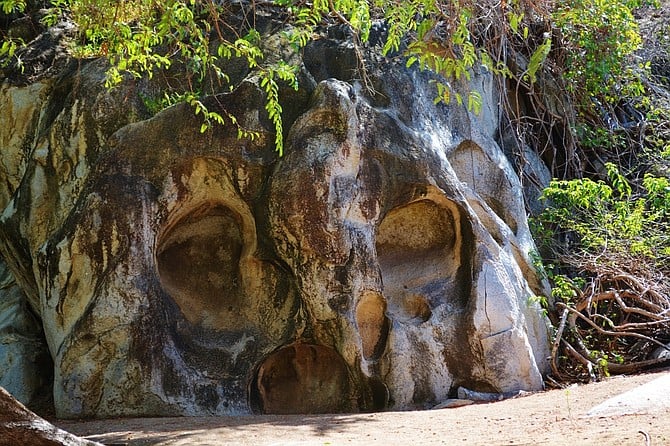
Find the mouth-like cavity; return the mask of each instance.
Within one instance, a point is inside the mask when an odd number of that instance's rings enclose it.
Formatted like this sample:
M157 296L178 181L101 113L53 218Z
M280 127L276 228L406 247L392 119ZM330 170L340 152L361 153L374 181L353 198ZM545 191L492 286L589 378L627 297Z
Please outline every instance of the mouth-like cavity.
M268 356L260 365L250 386L250 403L255 412L273 414L337 413L355 411L357 407L352 394L352 385L348 368L342 357L333 349L325 346L310 344L294 344L280 349Z

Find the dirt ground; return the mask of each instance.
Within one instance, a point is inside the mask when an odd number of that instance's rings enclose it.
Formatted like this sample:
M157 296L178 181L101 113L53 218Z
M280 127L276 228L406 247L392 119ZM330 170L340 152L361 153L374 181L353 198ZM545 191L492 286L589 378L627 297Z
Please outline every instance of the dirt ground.
M585 416L589 409L610 398L660 377L658 372L626 377L613 377L603 382L536 393L528 396L492 403L478 404L455 408L424 411L310 416L256 416L189 418L122 419L87 421L55 421L56 425L78 435L110 445L334 445L426 445L430 444L463 445L618 445L670 445L670 411L656 407L639 414L598 418Z

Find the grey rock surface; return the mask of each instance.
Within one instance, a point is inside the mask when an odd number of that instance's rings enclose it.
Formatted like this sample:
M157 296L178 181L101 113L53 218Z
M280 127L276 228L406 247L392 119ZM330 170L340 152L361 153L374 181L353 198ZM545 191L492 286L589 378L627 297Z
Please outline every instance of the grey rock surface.
M7 389L18 399L31 406L45 410L50 403L51 388L53 373L53 364L47 348L41 324L30 308L24 294L17 285L5 264L0 262L0 365L0 387Z

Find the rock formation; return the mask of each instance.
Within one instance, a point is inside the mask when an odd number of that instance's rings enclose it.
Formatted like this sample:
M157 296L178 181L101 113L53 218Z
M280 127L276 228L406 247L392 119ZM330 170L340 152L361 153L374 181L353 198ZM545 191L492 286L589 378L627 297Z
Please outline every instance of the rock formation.
M3 123L0 127L0 250L4 264L0 333L24 333L0 351L0 383L27 399L51 380L57 417L87 417L360 411L431 407L456 394L457 387L499 393L541 389L548 356L547 323L534 297L548 293L529 258L534 245L528 229L520 183L499 145L498 90L490 72L474 73L470 87L481 93L484 107L477 115L458 105L433 105L435 91L430 76L393 61L371 62L367 86L354 79L356 57L347 41L321 39L305 49L299 92L282 92L287 133L286 154L280 159L273 150L274 136L264 114L264 97L251 74L232 92L208 97L207 105L236 115L243 126L259 133L256 139L238 139L235 128L219 126L200 134L200 120L187 105L176 105L150 117L139 95L150 84L130 81L110 92L103 87L105 65L101 60L65 65L59 73L21 84L6 78L0 90ZM39 348L48 349L54 370L29 365ZM7 365L9 356L21 367L22 378Z

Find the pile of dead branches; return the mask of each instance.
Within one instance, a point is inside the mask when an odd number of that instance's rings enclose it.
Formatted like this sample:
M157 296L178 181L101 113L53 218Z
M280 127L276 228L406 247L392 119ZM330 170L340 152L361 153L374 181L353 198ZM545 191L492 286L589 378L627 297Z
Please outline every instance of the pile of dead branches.
M670 278L662 268L648 269L633 259L620 257L609 262L594 258L581 258L580 266L582 277L590 277L585 286L575 290L575 300L555 302L556 332L553 344L551 359L552 376L549 380L555 382L594 381L610 374L628 374L670 363Z

